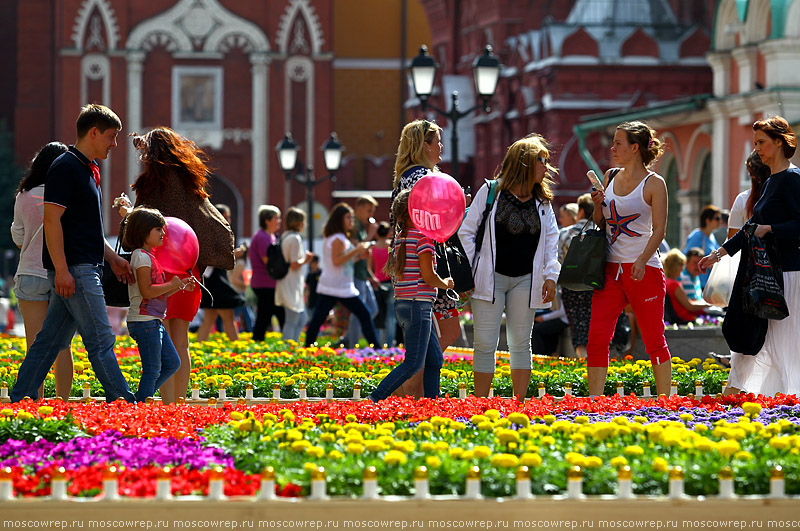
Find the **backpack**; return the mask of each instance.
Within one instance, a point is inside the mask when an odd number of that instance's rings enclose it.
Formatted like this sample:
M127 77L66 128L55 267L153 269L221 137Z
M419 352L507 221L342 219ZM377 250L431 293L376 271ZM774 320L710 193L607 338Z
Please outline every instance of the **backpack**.
M267 260L266 267L268 275L275 280L283 279L288 274L290 267L283 254L281 246L282 238L280 238L277 242L270 245L267 249L266 254Z

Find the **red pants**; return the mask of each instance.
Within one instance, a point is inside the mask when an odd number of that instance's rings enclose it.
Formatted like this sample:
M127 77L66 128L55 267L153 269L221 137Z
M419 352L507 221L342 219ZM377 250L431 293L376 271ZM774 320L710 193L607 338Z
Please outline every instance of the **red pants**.
M664 335L664 303L666 290L665 277L662 269L649 266L645 266L645 274L642 280L634 281L631 277L632 262L621 264L607 262L604 288L593 292L591 316L587 349L587 366L592 367L607 367L609 363L609 346L613 337L616 322L620 314L628 304L632 306L645 348L654 366L670 360L670 355Z

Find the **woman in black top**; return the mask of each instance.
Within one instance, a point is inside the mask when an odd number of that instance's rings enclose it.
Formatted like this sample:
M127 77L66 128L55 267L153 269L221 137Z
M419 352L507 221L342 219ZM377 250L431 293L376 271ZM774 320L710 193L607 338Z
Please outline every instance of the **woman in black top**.
M780 264L783 270L784 292L790 315L781 321L770 320L763 346L756 356L741 356L732 361L729 386L756 394L773 395L779 392L789 394L800 394L800 364L797 359L796 347L800 341L800 170L788 160L794 155L797 144L796 136L784 118L777 116L754 122L754 146L763 163L770 167L771 175L764 184L761 196L753 208L753 214L749 222L757 225L755 233L759 238L772 233L780 258ZM743 248L745 235L741 229L720 248L703 258L699 265L704 271L726 254L734 254Z

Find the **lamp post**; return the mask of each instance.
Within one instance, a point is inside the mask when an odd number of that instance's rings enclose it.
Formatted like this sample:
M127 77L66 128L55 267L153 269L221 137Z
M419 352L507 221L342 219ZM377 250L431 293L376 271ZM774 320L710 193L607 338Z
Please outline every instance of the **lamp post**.
M288 131L276 147L279 163L286 176L287 181L294 180L305 186L307 203L307 229L309 250L313 252L314 230L313 203L313 193L314 187L328 180L336 182L335 172L339 170L341 164L343 148L339 142L336 133L331 133L330 137L321 147L325 165L328 175L315 179L313 173L313 166L309 165L306 172L298 168L297 157L300 147L294 141L290 132Z
M451 171L454 178L458 181L458 133L457 124L460 119L469 114L481 106L484 112L490 112L489 103L496 90L502 66L498 58L493 54L491 45L485 46L484 51L473 63L473 74L477 93L481 100L481 104L477 104L463 112L459 108L458 92L454 90L451 96L452 103L451 109L447 112L429 103L429 98L433 91L435 77L438 66L435 61L428 53L427 46L421 45L419 54L413 59L409 71L414 91L424 112L428 106L452 123L452 160Z

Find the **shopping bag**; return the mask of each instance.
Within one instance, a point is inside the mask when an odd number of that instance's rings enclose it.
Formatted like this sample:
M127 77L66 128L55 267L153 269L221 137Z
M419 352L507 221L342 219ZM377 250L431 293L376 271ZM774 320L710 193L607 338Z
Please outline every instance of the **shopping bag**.
M783 294L783 274L776 248L769 237L761 238L755 236L753 232L755 225L749 230L744 230L747 237L747 247L750 254L750 259L747 264L742 303L744 312L753 315L767 319L782 320L790 314Z
M580 233L573 237L561 267L561 271L558 280L559 285L573 291L585 291L599 289L604 286L607 243L605 231L601 229L586 230L586 224Z
M739 267L741 253L732 256L726 255L717 263L713 267L703 292L703 299L710 304L719 307L728 307L737 271Z

